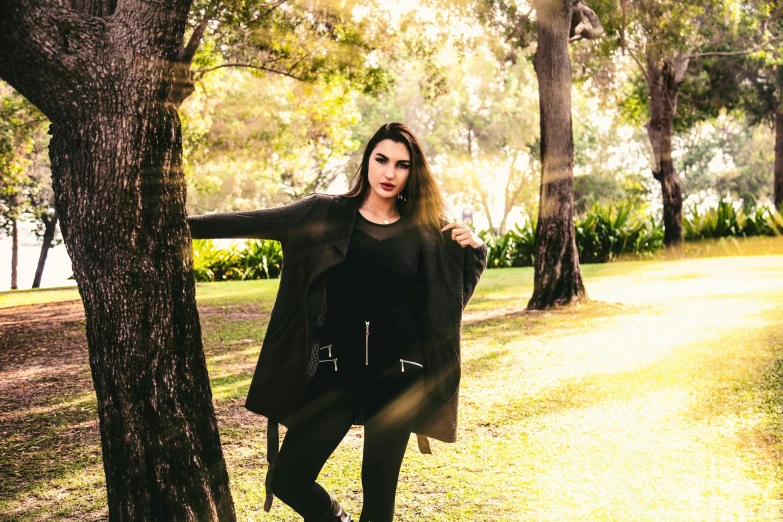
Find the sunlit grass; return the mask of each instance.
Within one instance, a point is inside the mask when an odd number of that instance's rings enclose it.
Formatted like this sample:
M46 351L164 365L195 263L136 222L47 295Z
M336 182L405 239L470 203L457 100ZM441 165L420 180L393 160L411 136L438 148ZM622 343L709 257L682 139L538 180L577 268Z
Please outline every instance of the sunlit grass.
M780 438L783 422L783 255L584 266L583 273L591 303L542 313L523 310L532 291L532 269L487 270L465 315L459 439L455 445L433 441L433 455L420 455L412 437L403 467L397 499L397 520L446 522L471 521L774 521L783 519L783 445ZM294 513L277 499L270 514L264 514L265 420L242 408L277 288L277 281L200 284L197 290L210 375L239 520L299 521ZM101 519L104 499L97 437L78 445L56 445L57 438L95 418L94 401L75 393L21 412L0 413L0 420L27 414L30 435L0 442L13 450L35 442L42 465L25 467L27 485L16 483L15 494L0 501L0 520L38 520L78 520ZM322 471L321 482L356 516L361 508L361 428L355 426ZM35 476L35 469L48 470L51 475Z

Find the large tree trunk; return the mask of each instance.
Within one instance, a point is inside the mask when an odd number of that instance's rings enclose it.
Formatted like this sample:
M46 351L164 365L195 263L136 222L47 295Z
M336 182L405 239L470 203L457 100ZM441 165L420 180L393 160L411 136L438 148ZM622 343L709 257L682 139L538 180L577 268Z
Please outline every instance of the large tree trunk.
M184 176L181 167L181 128L176 109L169 99L172 65L181 44L189 0L171 0L165 3L132 0L106 1L111 17L99 18L64 8L57 0L0 0L0 75L37 106L52 121L50 151L55 206L85 310L90 366L96 392L110 521L152 521L235 520L235 516L213 408L196 305L190 239L186 221ZM93 1L80 1L81 12L95 12Z
M37 267L32 286L32 288L39 288L49 250L53 241L58 219L56 211L52 218L45 221L45 227L42 246Z
M574 149L571 113L571 66L568 48L571 19L571 0L546 0L537 3L538 41L534 64L539 84L541 133L541 158L542 168L539 213L536 234L534 292L527 309L542 309L586 299L586 294L581 275L575 240L573 190L573 155Z
M17 219L13 218L12 221L12 245L11 268L11 289L14 290L18 289L18 272L17 274L18 266L18 232Z
M672 155L673 124L677 106L678 89L682 81L678 76L677 67L668 61L659 62L652 53L647 56L650 117L647 127L648 134L654 154L653 177L661 183L663 206L664 241L666 247L677 249L681 247L683 239L682 226L682 206L683 200L681 182L675 170Z
M775 150L774 173L774 203L776 208L780 210L783 203L783 107L778 105L775 112Z

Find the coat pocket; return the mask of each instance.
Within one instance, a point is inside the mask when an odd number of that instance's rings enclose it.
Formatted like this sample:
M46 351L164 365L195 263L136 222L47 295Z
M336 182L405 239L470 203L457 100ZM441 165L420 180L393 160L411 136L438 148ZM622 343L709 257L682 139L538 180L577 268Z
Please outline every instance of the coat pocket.
M276 321L274 317L270 318L270 322L265 337L271 342L275 342L282 338L287 331L298 324L298 320L304 311L304 307L297 306L290 309L282 319Z

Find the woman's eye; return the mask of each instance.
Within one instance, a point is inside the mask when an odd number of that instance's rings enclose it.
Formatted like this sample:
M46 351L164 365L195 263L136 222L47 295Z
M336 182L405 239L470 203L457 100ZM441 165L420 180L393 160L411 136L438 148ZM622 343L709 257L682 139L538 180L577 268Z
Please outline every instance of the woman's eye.
M397 167L403 169L408 169L409 167L409 165L407 164L398 164Z
M387 161L383 158L376 157L376 161L382 164L385 164L386 162Z

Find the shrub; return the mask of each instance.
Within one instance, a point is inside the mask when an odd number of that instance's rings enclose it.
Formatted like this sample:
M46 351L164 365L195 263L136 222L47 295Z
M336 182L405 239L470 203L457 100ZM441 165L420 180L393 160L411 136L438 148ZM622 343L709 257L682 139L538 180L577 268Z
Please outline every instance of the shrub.
M631 202L613 206L605 206L594 204L586 214L575 218L576 241L580 262L585 263L602 263L611 261L622 255L630 255L638 257L645 257L663 247L663 229L661 224L656 224L652 217L646 220L634 212L634 206Z
M279 276L282 266L282 249L279 242L268 240L250 240L243 249L233 245L227 249L217 248L212 239L207 240L193 240L194 278L200 282L230 280L262 279L275 278Z
M488 268L520 267L533 265L535 246L535 223L526 222L521 225L517 224L513 229L501 235L496 235L488 231L482 231L477 234L488 245L488 257L487 264Z
M702 213L694 206L688 215L683 217L683 225L685 240L708 239L730 237L772 236L783 234L783 218L779 212L768 206L761 205L746 214L734 202L723 200L715 207L710 208Z
M663 227L651 218L646 219L636 213L633 204L628 203L615 206L603 206L594 204L586 214L575 218L576 242L581 263L601 263L611 261L622 255L632 255L638 257L646 257L663 247ZM525 266L534 265L535 245L535 223L525 222L504 234L497 236L485 231L478 234L488 244L488 268Z

